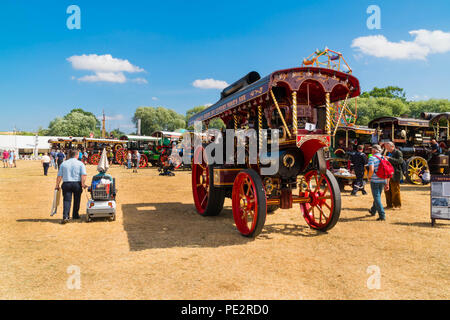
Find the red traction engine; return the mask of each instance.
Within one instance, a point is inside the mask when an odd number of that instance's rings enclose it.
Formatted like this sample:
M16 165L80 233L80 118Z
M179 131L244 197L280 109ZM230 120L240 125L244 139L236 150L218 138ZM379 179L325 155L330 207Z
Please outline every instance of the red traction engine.
M256 131L258 143L258 158L256 164L249 162L247 155L245 165L208 163L206 152L207 143L195 148L192 169L192 185L194 201L197 212L203 216L214 216L221 212L226 197L231 198L233 214L236 227L241 234L248 237L256 237L263 229L267 213L279 209L289 209L298 203L302 215L311 228L322 231L330 230L339 220L341 205L341 198L338 184L334 176L327 169L323 149L330 147L331 127L331 103L358 96L360 92L359 81L349 73L318 67L299 67L274 72L261 79L258 73L252 72L223 90L219 101L190 119L189 126L200 120L206 129L210 120L217 117L223 120L227 128L242 132L251 129ZM270 135L274 130L279 132L279 152L271 157L278 160L279 165L277 173L270 175L263 175L261 170L264 166L261 160L264 154L259 152L262 148L263 131ZM271 151L271 141L268 140L267 150ZM237 146L233 151L236 160ZM223 131L224 141L226 136Z

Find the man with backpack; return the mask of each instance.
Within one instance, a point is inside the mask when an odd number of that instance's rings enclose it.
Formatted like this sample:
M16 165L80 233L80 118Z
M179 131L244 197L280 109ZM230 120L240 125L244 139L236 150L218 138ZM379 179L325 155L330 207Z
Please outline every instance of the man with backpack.
M381 155L382 149L380 145L376 144L372 146L372 152L373 156L369 159L368 163L369 167L368 180L370 182L372 194L374 200L371 209L369 209L369 213L374 217L378 211L379 217L376 221L386 221L385 212L381 200L381 195L383 191L389 190L389 181L392 176L394 170L392 166L386 158Z

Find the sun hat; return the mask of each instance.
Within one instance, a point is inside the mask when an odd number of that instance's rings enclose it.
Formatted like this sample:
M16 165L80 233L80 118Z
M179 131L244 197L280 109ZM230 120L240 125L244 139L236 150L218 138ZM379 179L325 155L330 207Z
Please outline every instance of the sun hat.
M382 149L380 145L376 144L374 144L373 146L372 144L372 149L376 150L378 152L382 152Z

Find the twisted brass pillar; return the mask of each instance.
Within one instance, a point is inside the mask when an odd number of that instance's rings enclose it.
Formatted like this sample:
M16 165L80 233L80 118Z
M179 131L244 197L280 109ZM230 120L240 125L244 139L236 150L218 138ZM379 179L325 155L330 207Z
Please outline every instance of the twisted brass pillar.
M295 137L297 134L298 123L297 114L297 93L298 92L294 91L292 93L292 98L293 102L292 107L293 125L293 133Z

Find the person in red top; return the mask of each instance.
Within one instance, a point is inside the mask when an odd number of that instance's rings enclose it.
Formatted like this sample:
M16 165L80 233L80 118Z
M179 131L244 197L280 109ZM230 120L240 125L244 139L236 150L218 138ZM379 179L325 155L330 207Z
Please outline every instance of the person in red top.
M9 152L6 150L4 150L2 155L3 157L3 162L4 168L7 168L8 166Z

